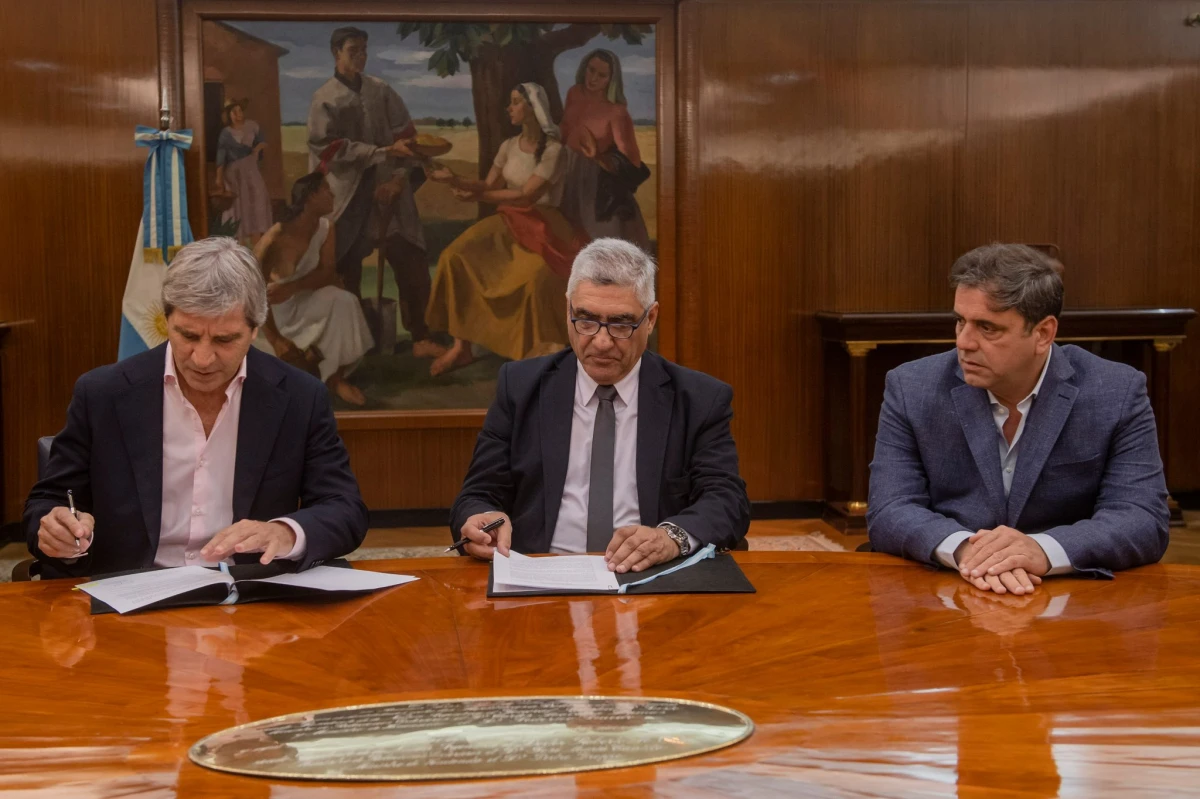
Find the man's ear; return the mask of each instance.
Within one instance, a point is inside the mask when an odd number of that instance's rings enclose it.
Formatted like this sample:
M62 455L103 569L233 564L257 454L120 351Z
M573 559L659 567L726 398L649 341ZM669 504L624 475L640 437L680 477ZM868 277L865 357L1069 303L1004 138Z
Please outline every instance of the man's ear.
M1057 334L1058 324L1058 319L1054 316L1048 316L1042 320L1034 327L1033 334L1036 338L1037 342L1037 351L1040 353L1049 350Z
M647 335L653 332L659 314L660 306L656 300L651 307L646 320L647 324Z

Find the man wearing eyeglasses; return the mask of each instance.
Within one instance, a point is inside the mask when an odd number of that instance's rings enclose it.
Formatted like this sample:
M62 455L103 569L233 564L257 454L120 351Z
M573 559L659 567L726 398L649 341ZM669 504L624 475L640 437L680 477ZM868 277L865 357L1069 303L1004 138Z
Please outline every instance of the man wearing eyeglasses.
M568 285L568 332L571 348L554 355L507 363L500 369L496 398L490 407L463 486L451 510L451 531L466 553L483 560L514 549L523 553L604 553L611 571L634 572L692 553L708 544L733 549L749 526L749 505L730 428L732 388L716 379L671 363L646 349L660 310L654 294L655 260L634 245L619 239L596 239L578 254ZM486 533L481 528L499 519L502 525Z

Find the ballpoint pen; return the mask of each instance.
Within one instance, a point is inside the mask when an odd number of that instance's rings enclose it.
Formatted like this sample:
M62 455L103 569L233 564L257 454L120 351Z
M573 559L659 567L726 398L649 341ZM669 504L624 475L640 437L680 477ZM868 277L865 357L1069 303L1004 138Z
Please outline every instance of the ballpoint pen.
M480 528L480 532L489 533L493 530L498 529L505 521L505 517L500 517ZM457 542L446 548L445 552L458 550L471 541L465 537L461 537Z
M69 510L73 517L77 520L79 519L78 513L74 502L72 490L68 489L66 493L67 497ZM76 539L75 543L77 549L81 548L81 539Z

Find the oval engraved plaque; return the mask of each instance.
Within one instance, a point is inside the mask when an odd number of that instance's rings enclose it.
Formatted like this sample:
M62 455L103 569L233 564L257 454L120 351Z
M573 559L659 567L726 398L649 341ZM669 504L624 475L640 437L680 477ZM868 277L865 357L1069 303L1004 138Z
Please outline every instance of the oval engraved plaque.
M243 725L211 735L195 744L188 755L198 765L226 772L280 778L342 780L427 780L547 774L635 766L708 752L737 743L752 734L754 723L742 713L710 704L677 699L580 696L539 696L434 700L365 705L287 715Z

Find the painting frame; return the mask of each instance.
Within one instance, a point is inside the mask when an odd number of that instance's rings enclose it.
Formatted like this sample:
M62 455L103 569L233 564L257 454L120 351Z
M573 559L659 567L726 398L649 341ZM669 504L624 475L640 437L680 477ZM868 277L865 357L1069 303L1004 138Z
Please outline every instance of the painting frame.
M617 2L602 6L563 2L393 2L314 0L179 0L180 46L173 64L175 81L167 81L182 88L182 115L176 113L175 127L192 127L195 141L185 160L191 221L197 236L207 235L210 228L208 189L204 157L208 143L204 131L203 24L206 20L280 20L295 21L360 20L374 22L481 21L654 24L657 155L657 223L658 295L662 301L657 332L657 351L669 360L676 357L678 308L677 237L679 224L675 194L677 126L676 91L677 64L675 39L677 8L674 0L659 2ZM487 408L462 409L337 411L336 415L340 430L351 431L481 428Z

